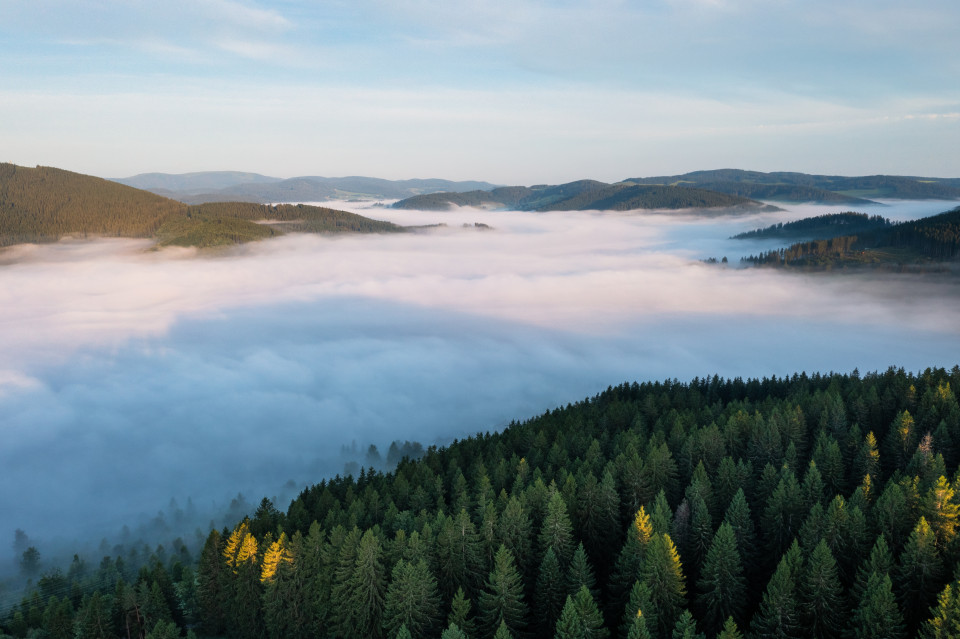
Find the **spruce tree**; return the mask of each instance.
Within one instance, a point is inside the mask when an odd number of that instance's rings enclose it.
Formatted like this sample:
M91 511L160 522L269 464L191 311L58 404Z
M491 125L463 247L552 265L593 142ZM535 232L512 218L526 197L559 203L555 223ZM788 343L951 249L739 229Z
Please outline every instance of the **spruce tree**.
M663 534L653 536L649 545L643 568L642 578L649 590L652 607L656 612L658 633L662 635L671 632L676 620L686 603L686 592L685 581L679 556L669 535Z
M941 558L936 546L936 538L925 518L921 517L905 545L900 557L900 565L897 571L897 584L900 594L901 609L904 613L908 633L912 633L926 617L930 608L935 605L936 597L943 585L943 567Z
M439 622L439 599L436 580L425 563L421 558L417 563L408 563L401 559L393 568L391 581L386 593L383 621L383 626L388 637L396 633L400 626L405 626L410 635L415 639L432 636ZM462 594L462 590L457 591Z
M550 495L544 520L540 530L538 541L541 553L545 554L548 548L552 548L560 565L561 569L566 569L574 551L573 542L573 531L566 505L561 494L554 489Z
M903 639L905 635L903 617L897 604L892 589L892 583L888 574L873 573L869 578L860 600L851 617L851 633L854 639Z
M960 589L957 582L945 586L939 596L936 608L931 610L931 616L922 626L919 635L922 639L954 639L960 635Z
M553 630L562 610L567 591L560 567L552 547L548 547L540 566L533 597L534 597L534 610L539 621L538 628L549 628L549 636L552 636Z
M752 634L759 639L776 638L793 638L802 637L797 582L802 561L799 544L795 542L781 559L763 594L759 609L752 619L751 626Z
M705 639L705 635L696 632L696 625L692 615L689 610L684 610L674 626L672 633L672 639Z
M574 554L567 572L566 585L566 594L574 595L579 591L582 586L586 586L593 596L597 597L596 579L594 572L582 543L578 545Z
M801 617L806 636L822 639L834 639L839 637L844 617L844 599L836 562L825 541L821 540L810 555L802 572L800 585L801 599Z
M503 622L509 631L515 635L523 632L527 623L527 607L523 598L523 585L511 553L502 544L494 557L494 567L478 600L479 618L482 631L487 634L493 634Z
M717 635L717 639L743 639L743 634L740 632L738 627L732 617L730 617L725 621L722 631Z
M457 592L452 600L450 612L447 618L447 622L448 626L455 626L464 634L468 637L474 636L475 628L471 611L472 606L471 600L467 598L461 588Z
M746 591L746 585L735 536L730 524L723 522L714 537L706 557L697 586L699 592L696 601L705 628L710 631L718 631L725 618L732 616L739 618L743 609Z
M346 636L351 637L376 639L382 636L382 624L385 601L386 578L382 555L382 547L379 539L371 530L367 530L362 537L357 550L354 568L349 583L349 594L345 602L350 609L349 619L352 624L348 627L341 627L341 632Z

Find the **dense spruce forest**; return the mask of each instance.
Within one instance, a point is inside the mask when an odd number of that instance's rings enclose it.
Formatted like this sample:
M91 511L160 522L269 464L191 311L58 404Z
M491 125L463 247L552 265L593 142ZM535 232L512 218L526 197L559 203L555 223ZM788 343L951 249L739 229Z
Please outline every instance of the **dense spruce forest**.
M273 206L247 203L211 203L192 206L107 180L48 167L27 168L9 164L0 164L0 247L29 242L54 242L65 236L154 238L161 244L205 247L235 244L293 231L325 233L354 232L394 232L404 230L399 226L332 209L302 205ZM258 222L267 220L275 223L265 225Z
M816 269L852 266L873 266L906 268L915 267L924 268L929 267L944 268L944 264L960 259L960 207L951 211L925 218L891 225L876 220L877 227L863 229L856 235L847 235L843 226L831 223L822 224L822 217L802 220L791 231L806 227L819 227L819 234L831 236L822 239L796 243L788 247L742 258L743 262L766 266L810 268ZM790 225L785 224L782 229L770 229L771 233L781 232ZM870 217L858 223L871 225ZM838 233L829 234L830 227L836 229Z
M960 367L911 373L891 368L884 372L739 379L709 378L626 384L491 434L480 434L402 461L392 473L365 470L308 487L282 512L266 499L254 515L231 528L211 530L195 564L186 553L158 548L135 573L118 556L76 561L68 573L49 573L2 621L3 632L16 637L135 637L224 636L246 638L582 638L815 637L843 639L956 637L960 623L960 471ZM31 567L28 549L20 565Z
M731 239L797 238L802 237L810 239L828 239L843 235L850 235L887 228L892 225L891 221L881 216L855 212L844 212L833 214L825 214L785 223L779 223L760 229L740 233L731 237Z
M615 210L707 208L724 208L737 207L755 210L779 210L747 198L702 189L679 186L640 185L624 183L609 184L593 180L581 180L560 185L514 186L457 193L448 192L419 195L396 202L394 208L425 210L446 210L454 206L490 207L529 211Z

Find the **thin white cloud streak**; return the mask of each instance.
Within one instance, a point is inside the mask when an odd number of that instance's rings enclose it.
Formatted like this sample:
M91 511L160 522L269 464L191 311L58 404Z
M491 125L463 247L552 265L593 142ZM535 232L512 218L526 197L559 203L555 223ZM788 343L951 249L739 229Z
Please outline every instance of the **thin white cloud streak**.
M632 176L728 166L761 169L851 173L851 166L861 166L860 174L888 172L945 176L960 173L957 159L945 160L936 150L960 142L960 129L955 126L960 94L945 94L934 99L889 100L856 107L776 93L757 94L752 101L691 98L666 93L551 90L458 90L316 89L291 86L259 87L219 83L159 84L148 93L90 93L78 87L71 95L24 91L0 92L0 118L23 125L5 135L6 160L24 164L43 164L114 177L155 170L184 171L232 168L284 175L374 174L385 178L437 177L490 180L509 184L563 181L587 177L613 181ZM504 163L504 152L514 161ZM911 145L897 144L908 137Z

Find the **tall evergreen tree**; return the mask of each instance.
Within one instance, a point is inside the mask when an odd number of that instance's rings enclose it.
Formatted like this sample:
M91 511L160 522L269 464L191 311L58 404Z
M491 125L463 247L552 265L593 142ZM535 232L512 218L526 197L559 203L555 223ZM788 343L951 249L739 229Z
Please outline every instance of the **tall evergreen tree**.
M456 593L451 604L451 608L447 620L448 626L456 626L458 630L467 637L473 636L475 632L475 628L471 611L472 606L471 599L467 599L461 587Z
M393 568L391 581L386 593L383 625L388 637L396 633L400 626L405 626L413 639L432 636L440 620L439 607L439 599L436 581L423 559L414 564L401 560ZM463 590L457 590L461 595Z
M802 560L798 542L794 542L782 558L768 584L761 601L759 609L752 619L751 628L753 635L759 639L778 638L798 638L802 636L797 583Z
M844 617L844 599L836 562L825 541L821 540L811 553L802 572L800 584L801 604L801 616L805 635L822 639L834 639L840 636L840 631Z
M922 626L919 635L922 639L954 639L960 636L960 590L956 581L952 584L947 584L939 595L937 607L931 610L931 616Z
M552 490L547 505L546 514L540 532L538 540L541 553L546 553L547 548L552 548L560 565L561 569L566 569L574 551L573 542L573 531L566 505L561 494L557 490Z
M481 628L486 634L493 634L503 622L512 634L517 635L525 630L527 622L527 608L523 595L523 585L511 553L502 544L494 559L494 567L478 600L479 619Z
M674 626L672 634L672 639L705 639L705 635L701 633L696 633L696 625L693 617L689 610L684 610Z
M854 639L902 639L905 635L903 617L897 604L892 589L892 583L888 574L872 573L869 579L857 606L851 617L851 634Z
M662 635L670 633L686 602L686 593L685 580L679 556L669 535L662 534L653 536L648 547L642 574L643 581L649 589L652 607L656 612L658 633Z
M731 616L739 618L742 613L746 590L742 566L733 529L729 523L723 522L715 534L706 558L697 586L699 592L696 601L705 629L717 632L725 619Z
M908 633L912 634L919 625L926 617L931 606L935 605L936 597L943 585L943 564L937 549L935 535L925 519L921 517L905 545L900 557L897 579L900 595L901 609L904 613Z
M549 630L551 636L563 607L566 595L568 594L559 563L552 547L548 547L540 566L533 597L534 597L534 610L539 621L536 628Z
M349 581L349 594L345 602L351 611L347 617L349 625L340 627L344 636L351 637L376 639L382 636L382 622L385 603L386 583L385 569L383 563L383 552L380 540L371 530L366 530L357 549L353 572Z

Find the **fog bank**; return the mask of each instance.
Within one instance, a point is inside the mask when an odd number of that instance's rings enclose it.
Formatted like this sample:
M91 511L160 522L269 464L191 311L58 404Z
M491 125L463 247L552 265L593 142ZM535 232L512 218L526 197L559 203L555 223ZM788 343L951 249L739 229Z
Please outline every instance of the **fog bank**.
M704 265L698 259L756 253L758 244L724 239L736 232L829 210L796 208L785 214L704 220L682 215L395 211L360 207L360 212L401 223L448 225L403 235L332 237L301 235L250 244L213 257L182 249L147 252L144 242L117 240L20 247L0 254L0 426L3 436L0 459L7 480L0 488L0 541L21 527L34 539L100 534L161 508L173 497L192 500L199 512L242 491L253 504L291 478L300 487L342 469L341 446L413 439L429 444L494 429L625 381L714 375L751 377L807 371L881 370L893 364L912 370L960 363L960 288L952 282L889 274L874 277L810 275ZM899 203L876 213L908 217L950 209L930 203Z

